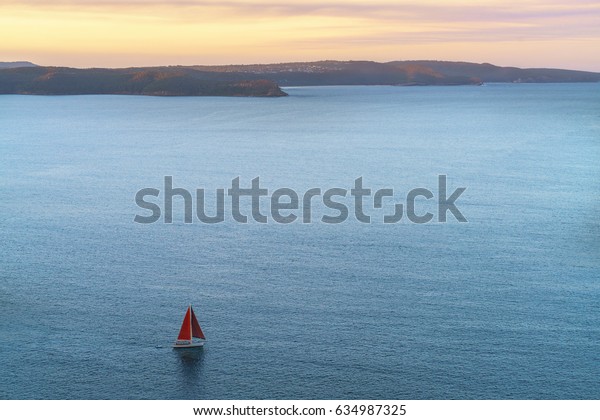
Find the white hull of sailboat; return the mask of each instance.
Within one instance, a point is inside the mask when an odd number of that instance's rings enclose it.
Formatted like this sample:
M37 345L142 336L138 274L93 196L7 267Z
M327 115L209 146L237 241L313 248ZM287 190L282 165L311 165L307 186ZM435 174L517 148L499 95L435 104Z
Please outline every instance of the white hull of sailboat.
M197 341L199 342L194 342L180 343L176 342L173 346L173 348L193 348L200 347L204 346L205 342L206 341Z

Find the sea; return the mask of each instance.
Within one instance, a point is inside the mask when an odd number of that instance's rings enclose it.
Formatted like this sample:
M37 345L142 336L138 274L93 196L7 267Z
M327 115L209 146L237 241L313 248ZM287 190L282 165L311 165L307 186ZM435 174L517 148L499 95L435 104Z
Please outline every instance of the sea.
M489 84L482 86L422 87L368 86L288 87L284 98L0 95L0 399L600 399L600 84L575 84ZM235 221L229 192L236 177L241 188L249 189L255 177L269 194L282 187L298 193L300 210L280 210L300 216L292 223L278 223L271 217L269 196L258 197L259 210L269 221ZM191 195L195 213L199 188L205 192L206 214L215 214L217 189L224 189L224 222L208 224L195 216L186 224L184 197L173 197L173 223L165 223L166 176ZM174 350L172 346L190 303L208 340L201 350ZM310 224L302 218L304 192L314 188L339 192L332 200L348 207L348 217L339 223L324 223L322 216L339 214L314 196ZM439 216L439 176L446 176L447 196L464 187L454 202L465 222L447 211L445 222ZM155 223L135 223L135 215L148 216L152 212L136 203L136 194L145 188L158 189L158 196L146 195L144 200L162 210ZM350 194L358 177L371 195L362 197L369 224L355 216L356 198ZM433 214L431 220L420 224L408 219L409 191L421 192L413 201L415 215ZM404 216L396 223L384 223L383 216L396 208L394 203L403 204ZM374 193L381 189L393 189L393 195L382 196L383 208L373 206ZM251 197L240 197L240 212L251 216Z

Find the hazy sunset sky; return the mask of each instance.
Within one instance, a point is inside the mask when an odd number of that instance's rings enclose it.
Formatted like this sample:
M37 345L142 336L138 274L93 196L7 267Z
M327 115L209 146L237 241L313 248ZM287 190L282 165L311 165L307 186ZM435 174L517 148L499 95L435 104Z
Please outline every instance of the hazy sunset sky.
M279 2L272 0L173 0L0 0L0 61L28 60L43 65L61 65L79 67L120 67L144 65L261 63L331 59L386 61L408 59L432 59L482 62L523 67L553 67L600 71L600 1L483 0L477 1L406 0L388 1L291 0Z

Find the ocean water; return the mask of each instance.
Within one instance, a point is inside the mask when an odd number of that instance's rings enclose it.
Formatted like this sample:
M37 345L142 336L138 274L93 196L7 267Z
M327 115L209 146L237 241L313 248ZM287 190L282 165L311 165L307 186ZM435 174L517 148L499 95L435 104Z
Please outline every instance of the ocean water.
M9 399L560 399L600 399L600 84L492 84L480 87L348 87L288 88L287 98L174 98L111 96L0 96L0 398ZM448 212L448 222L382 224L381 210L367 209L374 219L369 225L350 219L340 224L310 223L235 223L227 212L223 224L183 223L183 206L176 201L174 223L134 224L134 215L148 213L135 205L135 192L147 186L163 190L163 176L171 175L177 188L228 188L237 175L245 189L257 175L263 188L294 187L300 194L310 188L352 188L354 179L362 176L366 188L394 188L396 201L402 203L410 189L424 186L436 194L439 174L447 175L449 192L466 186L456 204L469 222L460 224ZM171 349L186 308L191 302L209 339L203 351L183 352ZM435 210L435 199L417 201L417 211ZM335 212L316 206L315 216Z

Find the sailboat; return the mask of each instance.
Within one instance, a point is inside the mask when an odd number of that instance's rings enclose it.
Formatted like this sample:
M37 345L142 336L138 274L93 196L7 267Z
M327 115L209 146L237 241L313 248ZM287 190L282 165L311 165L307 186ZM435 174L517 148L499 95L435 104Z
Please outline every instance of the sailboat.
M187 348L200 347L204 345L206 339L197 319L191 305L190 305L187 310L177 339L173 346L175 348ZM199 340L194 340L195 338Z

